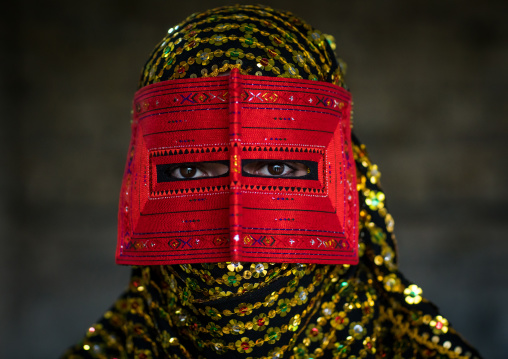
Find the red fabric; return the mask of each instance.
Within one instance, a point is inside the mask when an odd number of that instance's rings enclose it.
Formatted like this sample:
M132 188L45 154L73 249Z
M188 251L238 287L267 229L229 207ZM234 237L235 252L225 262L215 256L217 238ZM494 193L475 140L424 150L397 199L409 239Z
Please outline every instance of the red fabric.
M356 264L358 260L358 199L356 189L356 176L351 144L350 126L351 96L345 89L331 84L315 81L240 75L235 68L229 76L166 81L141 88L135 95L131 143L120 198L118 241L116 257L117 263L139 265L237 261L298 262L303 263ZM318 179L251 177L242 175L242 160L317 161ZM229 160L230 176L163 182L157 181L157 165L192 162Z

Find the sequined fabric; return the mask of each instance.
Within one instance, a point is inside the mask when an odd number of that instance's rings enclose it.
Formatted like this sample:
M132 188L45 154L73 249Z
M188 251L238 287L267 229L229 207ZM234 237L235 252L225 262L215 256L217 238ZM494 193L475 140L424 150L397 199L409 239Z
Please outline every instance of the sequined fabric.
M398 271L393 219L385 205L385 195L380 185L379 168L371 162L364 145L353 137L353 149L357 172L357 186L360 205L359 226L360 230L359 261L357 266L336 266L278 263L225 263L134 267L128 290L99 321L90 327L84 339L65 354L64 358L323 358L478 358L479 354L457 334L445 317L441 316L436 307L424 298L420 287L409 281ZM216 76L235 67L247 74L296 77L331 82L344 86L342 71L325 36L291 14L257 6L230 6L216 9L192 16L170 31L150 56L141 77L140 86L176 78Z
M234 67L240 68L243 74L266 76L275 76L325 81L344 86L342 63L336 60L332 50L335 46L332 36L323 34L289 12L276 11L267 7L244 5L246 6L227 6L192 15L180 24L170 29L168 33L156 47L146 63L140 79L140 87L156 82L181 78L216 76Z
M424 298L421 288L405 279L398 270L393 229L393 219L386 209L384 195L379 185L380 173L376 165L371 163L363 145L356 142L354 147L361 203L361 255L359 265L338 267L256 263L231 263L184 265L176 267L134 267L129 289L101 319L89 329L84 340L66 354L64 358L238 358L312 358L317 357L332 358L480 358L479 354L457 334L445 317L441 316L436 307Z

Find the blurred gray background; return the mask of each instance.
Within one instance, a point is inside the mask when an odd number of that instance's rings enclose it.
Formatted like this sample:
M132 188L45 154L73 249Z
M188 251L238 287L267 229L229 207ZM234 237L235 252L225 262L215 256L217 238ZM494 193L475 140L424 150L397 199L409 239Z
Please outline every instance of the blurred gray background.
M0 171L0 358L54 358L82 337L86 329L104 312L126 286L130 269L114 265L117 199L130 135L130 107L141 67L154 46L170 28L191 13L212 7L244 1L41 1L33 0L2 5L0 65L1 86ZM400 268L407 277L422 287L425 295L439 306L444 316L487 358L506 358L508 347L508 267L508 209L508 147L508 1L304 1L264 1L272 6L293 11L321 30L336 37L339 55L348 63L347 81L353 91L355 132L367 145L374 162L379 164L390 211L395 219L400 252Z

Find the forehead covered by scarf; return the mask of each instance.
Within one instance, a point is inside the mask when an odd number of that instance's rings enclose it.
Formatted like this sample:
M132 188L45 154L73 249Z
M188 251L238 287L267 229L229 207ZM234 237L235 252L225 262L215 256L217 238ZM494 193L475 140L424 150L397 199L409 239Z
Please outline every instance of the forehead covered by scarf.
M277 11L268 7L245 5L223 7L192 15L180 24L170 29L167 34L153 51L143 70L140 81L140 87L157 82L174 79L215 76L234 67L239 68L242 74L262 76L272 76L323 81L344 86L342 64L337 61L332 50L335 46L333 37L322 33L289 12Z

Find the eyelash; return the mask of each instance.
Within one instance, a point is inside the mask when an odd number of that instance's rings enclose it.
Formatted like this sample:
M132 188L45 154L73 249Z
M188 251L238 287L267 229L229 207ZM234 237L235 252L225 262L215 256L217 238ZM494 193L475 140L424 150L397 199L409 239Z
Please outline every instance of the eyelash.
M260 161L258 166L256 167L256 171L258 171L264 167L269 165L272 164L281 164L286 167L287 166L290 170L289 172L283 175L278 176L281 177L289 176L294 173L297 169L289 164L288 162L280 162L264 161Z
M201 166L191 163L185 164L187 163L182 163L184 164L179 164L172 166L165 171L168 176L178 179L182 179L182 178L175 176L172 175L175 171L181 168L190 167L195 167L197 171L202 171L200 172L206 173L206 172L203 166Z

